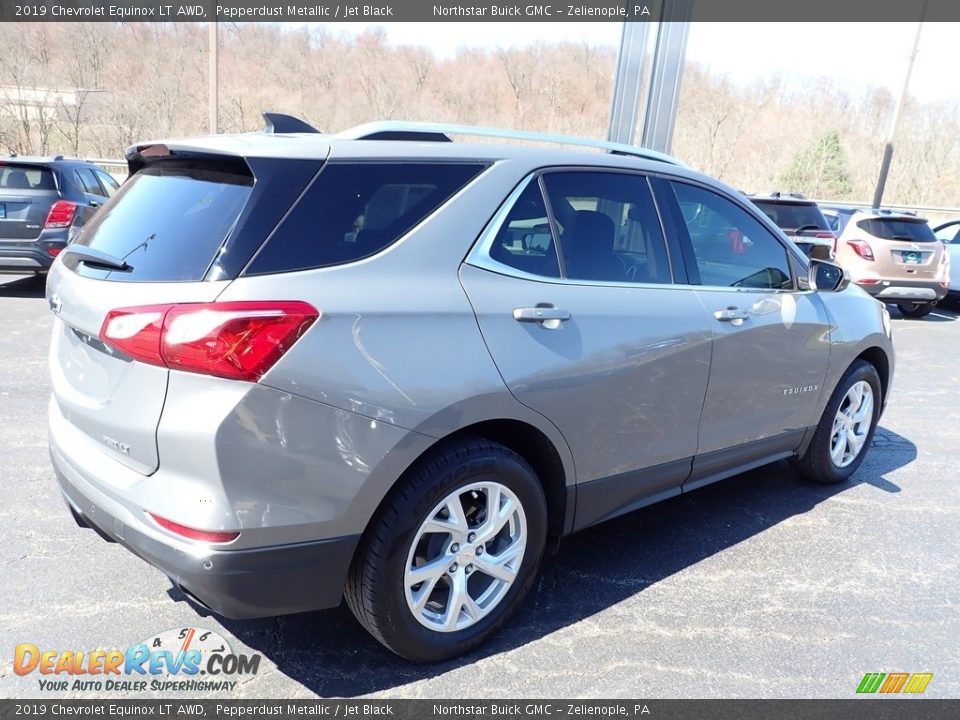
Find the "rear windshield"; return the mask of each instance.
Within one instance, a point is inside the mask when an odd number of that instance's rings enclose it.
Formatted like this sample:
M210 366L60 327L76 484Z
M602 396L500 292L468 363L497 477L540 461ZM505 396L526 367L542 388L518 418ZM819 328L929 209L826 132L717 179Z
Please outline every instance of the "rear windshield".
M52 171L48 168L40 166L20 165L0 166L0 189L17 190L57 190Z
M932 230L926 221L920 218L872 218L858 221L857 226L874 237L889 240L899 240L915 242L934 242L936 238Z
M818 206L814 204L780 203L773 201L753 200L754 204L779 227L786 230L797 230L802 228L809 230L829 230L828 225Z
M170 163L159 163L137 172L95 216L75 241L125 261L133 268L125 272L107 272L79 264L76 269L80 274L120 281L197 281L202 279L243 209L253 187L253 176L244 172L237 162L226 168L221 165L185 165Z
M247 274L261 274L308 269L348 263L373 255L398 240L481 172L487 165L472 163L331 163L324 168L301 200L252 262Z

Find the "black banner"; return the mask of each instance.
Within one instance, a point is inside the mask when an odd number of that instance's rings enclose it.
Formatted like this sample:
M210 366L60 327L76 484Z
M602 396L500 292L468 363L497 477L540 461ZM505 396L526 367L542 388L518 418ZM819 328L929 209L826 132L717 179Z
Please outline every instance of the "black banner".
M960 716L960 700L903 699L878 699L824 700L591 700L587 701L549 700L227 700L178 701L166 700L0 700L0 718L49 717L196 717L212 720L239 718L286 718L301 717L414 720L486 720L493 718L608 720L783 720L941 720Z
M960 2L956 0L849 0L839 3L834 0L804 0L797 2L782 0L587 0L571 3L554 1L534 3L520 1L382 0L365 3L310 0L196 0L181 3L169 0L4 0L0 6L0 21L55 22L73 21L206 22L213 20L235 22L285 22L498 21L603 22L681 20L724 22L776 21L789 22L816 21L841 22L926 21L960 21Z

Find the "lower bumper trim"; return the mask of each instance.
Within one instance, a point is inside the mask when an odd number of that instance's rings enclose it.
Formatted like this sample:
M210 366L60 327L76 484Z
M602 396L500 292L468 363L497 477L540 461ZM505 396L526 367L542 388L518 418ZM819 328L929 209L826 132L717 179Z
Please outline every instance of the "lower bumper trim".
M63 495L77 524L93 529L108 541L117 542L167 575L173 583L195 602L221 616L237 619L264 617L330 608L340 605L344 583L360 536L349 536L296 544L239 550L211 550L194 555L165 544L106 514L72 484L57 465L54 457L54 467ZM80 508L95 508L95 512L88 513Z

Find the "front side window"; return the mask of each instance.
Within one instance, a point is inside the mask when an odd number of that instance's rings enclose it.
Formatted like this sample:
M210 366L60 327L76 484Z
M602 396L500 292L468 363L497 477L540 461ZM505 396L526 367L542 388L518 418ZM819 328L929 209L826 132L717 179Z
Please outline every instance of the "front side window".
M959 222L940 227L935 233L937 239L949 244L956 244L960 243L960 222Z
M589 171L566 171L544 174L544 184L559 234L559 243L564 261L564 277L574 280L627 283L671 283L672 276L665 242L658 215L647 180L644 176L626 173Z
M778 289L791 289L793 285L786 249L773 234L745 210L723 196L702 187L676 181L671 183L689 235L702 284L709 286Z

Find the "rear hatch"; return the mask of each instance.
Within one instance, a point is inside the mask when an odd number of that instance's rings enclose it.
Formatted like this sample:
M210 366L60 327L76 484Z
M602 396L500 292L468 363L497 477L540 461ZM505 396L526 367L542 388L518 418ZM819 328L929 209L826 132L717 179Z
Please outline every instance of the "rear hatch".
M885 216L862 219L856 223L857 228L870 236L867 240L871 246L881 275L906 279L936 280L941 266L944 252L943 244L937 240L933 231L925 219L911 216Z
M208 281L209 270L244 216L254 188L254 176L245 162L209 160L157 162L135 173L91 221L55 263L47 283L47 299L56 316L50 357L54 400L65 420L120 462L146 475L158 468L156 430L166 397L168 369L135 361L100 341L99 335L107 313L117 308L157 304L213 301L230 280ZM86 249L129 264L127 271L114 270L81 257Z
M753 203L788 235L808 256L813 245L833 248L835 236L819 207L813 202L805 202L752 198Z
M51 206L60 198L53 170L40 164L21 163L5 160L0 162L0 241L26 241L38 239Z

